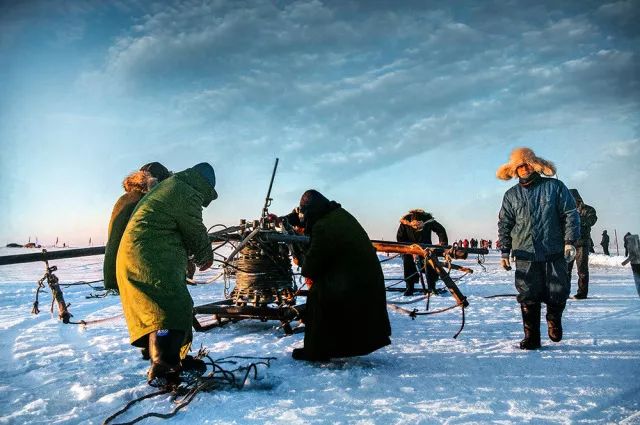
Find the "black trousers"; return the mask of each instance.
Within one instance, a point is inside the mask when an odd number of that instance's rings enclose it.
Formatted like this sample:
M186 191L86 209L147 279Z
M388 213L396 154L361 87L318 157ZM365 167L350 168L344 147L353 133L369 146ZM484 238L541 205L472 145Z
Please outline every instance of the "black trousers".
M404 278L408 289L414 289L415 285L420 279L413 255L405 254L403 257ZM427 264L426 267L426 275L427 289L433 291L436 287L436 283L439 278L438 273L432 267Z
M530 304L543 303L563 308L570 293L570 283L568 279L567 264L563 257L552 261L534 262L522 260L516 260L515 285L518 292L517 301L523 304Z
M572 270L575 262L578 275L578 287L576 295L581 296L588 296L588 291L589 277L588 260L589 252L587 246L576 246L576 255L575 260L569 263L568 268L568 277L569 283L571 283L572 277Z
M610 255L609 253L609 249L608 245L602 245L603 250L604 254L608 256Z

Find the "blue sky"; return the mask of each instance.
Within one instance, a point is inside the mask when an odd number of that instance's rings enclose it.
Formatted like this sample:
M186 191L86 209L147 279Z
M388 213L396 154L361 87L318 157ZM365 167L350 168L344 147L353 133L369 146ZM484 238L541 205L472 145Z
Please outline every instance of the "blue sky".
M307 188L316 188L351 211L374 238L394 238L399 217L410 208L428 209L446 227L451 239L475 236L496 239L497 214L504 193L514 182L499 182L494 173L515 146L528 146L557 165L559 178L581 192L586 202L597 209L596 243L602 229L639 232L640 88L640 3L636 1L414 1L218 1L166 2L118 1L7 1L0 3L0 243L23 242L30 236L48 244L58 238L76 245L104 242L111 209L122 192L122 178L148 161L159 161L175 172L207 160L217 169L219 199L204 211L205 224L234 224L241 218L258 218L275 158L281 158L273 193L272 212L287 213Z

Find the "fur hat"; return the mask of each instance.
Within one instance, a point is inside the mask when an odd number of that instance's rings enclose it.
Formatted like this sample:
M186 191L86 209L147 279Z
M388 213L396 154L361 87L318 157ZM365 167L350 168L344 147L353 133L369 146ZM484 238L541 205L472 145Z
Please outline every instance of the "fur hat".
M434 220L433 216L429 213L421 209L412 209L400 219L400 223L411 227L415 229L420 230L424 227L424 225Z
M128 175L123 181L123 187L126 192L140 192L144 193L148 192L151 188L157 184L157 180L150 172L146 171L137 171Z
M499 179L508 180L514 177L517 177L516 169L523 164L529 164L534 170L534 171L547 176L552 176L556 174L556 166L551 162L538 157L535 154L531 149L524 147L514 149L511 153L510 158L508 163L504 164L498 168L496 175Z

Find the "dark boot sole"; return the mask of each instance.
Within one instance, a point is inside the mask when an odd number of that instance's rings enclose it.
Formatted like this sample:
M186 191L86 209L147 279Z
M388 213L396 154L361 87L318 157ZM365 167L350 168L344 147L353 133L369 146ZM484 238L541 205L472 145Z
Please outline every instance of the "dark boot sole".
M541 348L541 344L533 344L529 342L525 342L521 341L519 345L519 348L523 350L533 350Z

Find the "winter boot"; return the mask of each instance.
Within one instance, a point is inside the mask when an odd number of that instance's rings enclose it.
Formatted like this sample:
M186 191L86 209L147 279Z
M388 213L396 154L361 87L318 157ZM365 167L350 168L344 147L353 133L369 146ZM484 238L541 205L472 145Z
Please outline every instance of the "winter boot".
M175 330L163 329L149 333L149 353L151 362L151 366L148 371L147 376L148 384L155 387L174 387L180 384L180 380L179 376L180 370L180 352L185 336L184 332Z
M521 303L521 308L525 338L519 344L520 349L531 350L536 349L541 347L540 338L540 303L528 304Z
M329 356L321 355L313 355L307 351L303 348L295 348L292 353L292 358L296 360L313 361L326 362L330 360Z
M414 288L415 284L413 283L407 283L406 289L404 293L402 294L405 296L413 296L414 294Z
M205 362L201 359L195 358L191 355L187 355L181 362L181 374L192 377L195 376L199 377L203 375L206 371L207 367Z
M561 341L563 335L563 331L561 321L562 314L565 307L565 305L559 305L547 304L547 310L546 317L548 328L548 336L553 342L557 342Z
M141 349L141 358L144 360L150 360L149 348L147 347L145 347Z

